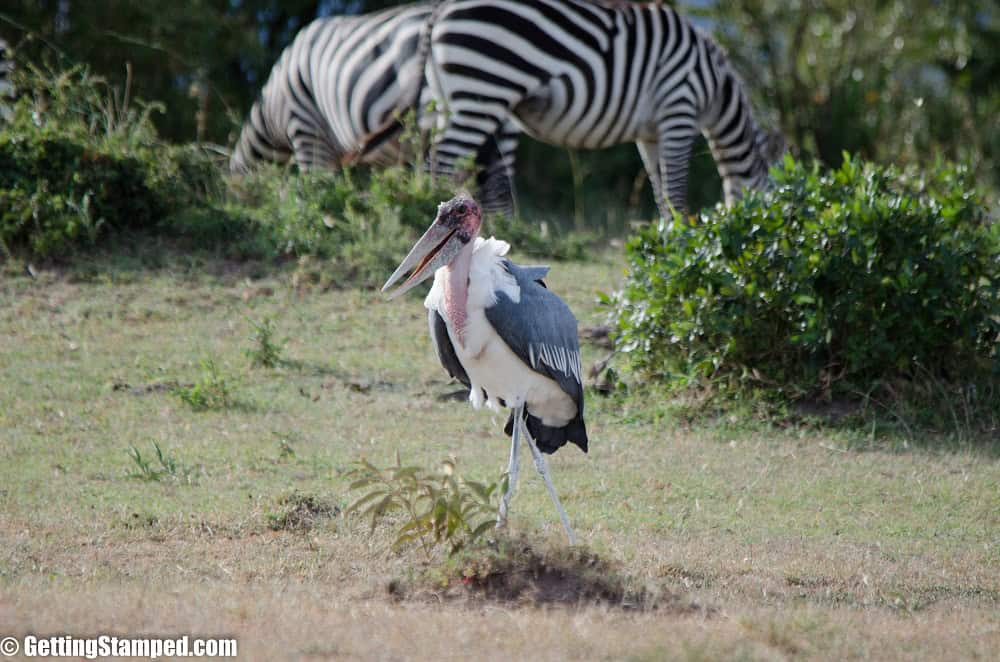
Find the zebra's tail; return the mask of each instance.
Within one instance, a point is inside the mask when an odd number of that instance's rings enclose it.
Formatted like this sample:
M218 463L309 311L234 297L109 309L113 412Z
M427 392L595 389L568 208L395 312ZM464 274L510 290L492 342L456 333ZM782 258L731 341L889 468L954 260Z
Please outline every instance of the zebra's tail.
M230 171L234 174L246 174L262 161L286 163L292 156L292 148L287 139L280 136L271 130L266 119L264 95L260 95L253 105L230 157Z

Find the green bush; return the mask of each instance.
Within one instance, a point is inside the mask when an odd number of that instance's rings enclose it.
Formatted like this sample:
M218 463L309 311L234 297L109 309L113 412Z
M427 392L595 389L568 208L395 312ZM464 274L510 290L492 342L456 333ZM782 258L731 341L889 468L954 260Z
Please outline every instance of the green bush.
M712 384L763 390L784 400L864 394L892 381L931 378L952 384L971 384L1000 375L1000 226L990 221L964 170L947 164L925 173L905 173L846 157L840 169L824 172L787 159L774 173L773 191L748 196L730 209L717 208L692 225L677 217L666 225L647 227L628 243L629 278L617 304L619 344L640 372L673 385Z
M454 196L456 184L429 176L420 165L399 165L382 170L298 171L295 167L265 166L246 177L225 177L219 157L196 145L173 145L159 138L149 116L163 107L130 99L80 68L54 73L27 66L18 71L17 89L33 91L17 100L11 123L0 125L0 249L37 258L64 258L108 239L140 233L155 234L195 250L216 250L231 258L271 259L311 256L326 260L320 267L325 284L370 286L380 284L434 217L439 203ZM581 241L564 238L545 238L540 230L508 220L502 229L514 232L517 246L559 257L580 256ZM418 147L422 137L410 129L404 137ZM129 240L129 247L149 243Z
M17 100L10 122L0 125L0 241L11 250L23 247L37 257L63 256L82 245L92 244L112 230L154 230L172 210L198 201L222 182L210 158L198 150L166 144L159 139L148 117L157 107L120 96L99 78L91 77L85 69L77 68L54 74L30 67L18 73L17 88L32 91Z
M382 283L419 235L435 217L438 204L454 195L452 186L445 181L433 178L416 168L397 166L379 171L322 171L294 172L287 168L263 167L243 180L232 182L233 192L221 207L224 215L241 225L254 228L266 254L301 257L307 255L325 259L324 276L337 286L355 284L371 286Z

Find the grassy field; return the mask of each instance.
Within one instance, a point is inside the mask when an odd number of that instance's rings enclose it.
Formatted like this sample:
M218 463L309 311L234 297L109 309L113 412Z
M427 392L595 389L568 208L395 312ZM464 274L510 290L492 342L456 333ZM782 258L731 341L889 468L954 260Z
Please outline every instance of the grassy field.
M994 449L880 440L812 429L773 429L725 421L693 426L676 421L655 398L608 399L588 393L589 455L568 447L552 458L553 476L582 543L636 586L658 596L655 608L633 611L591 602L557 605L456 598L451 588L398 599L386 587L418 576L428 562L418 553L389 554L390 531L336 511L352 500L343 473L360 456L386 465L398 450L405 462L430 467L452 454L465 475L495 481L507 463L501 418L455 400L426 338L426 316L417 295L387 304L373 291L321 291L291 268L275 271L210 261L172 259L152 271L109 260L92 268L39 272L31 279L8 264L0 288L0 635L177 633L236 636L242 658L433 659L993 659L1000 647L1000 460ZM614 285L622 273L619 259L611 257L588 264L556 264L549 284L570 302L584 326L604 321L593 294ZM512 507L511 532L554 554L564 536L541 482L524 459L521 487ZM252 322L273 316L285 361L274 369L250 367ZM198 412L172 390L205 381L207 359L227 386L227 406ZM286 526L294 500L320 506L306 526ZM585 347L586 365L600 357L602 349ZM146 475L130 453L133 445L148 464Z

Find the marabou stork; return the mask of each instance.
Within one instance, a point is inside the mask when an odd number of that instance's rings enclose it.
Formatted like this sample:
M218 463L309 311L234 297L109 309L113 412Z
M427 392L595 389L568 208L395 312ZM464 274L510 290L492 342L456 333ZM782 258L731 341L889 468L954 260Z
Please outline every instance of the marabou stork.
M504 431L512 436L507 489L501 500L496 527L505 526L509 504L517 482L519 442L523 434L572 544L576 540L553 484L543 452L551 454L570 441L587 452L588 440L583 415L583 395L576 319L566 304L545 287L541 279L548 273L548 267L520 267L505 258L510 245L502 240L480 238L481 210L477 202L463 194L439 205L437 217L381 289L384 294L408 272L413 272L388 298L395 298L434 274L434 283L424 302L428 312L431 338L439 359L447 372L470 388L470 402L476 409L484 404L497 411L502 405L512 409Z

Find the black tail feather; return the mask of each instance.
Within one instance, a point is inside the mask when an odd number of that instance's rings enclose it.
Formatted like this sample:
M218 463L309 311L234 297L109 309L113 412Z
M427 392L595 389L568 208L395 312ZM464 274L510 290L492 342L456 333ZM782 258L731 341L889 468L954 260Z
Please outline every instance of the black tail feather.
M577 445L584 453L588 451L588 439L585 424L582 418L578 415L565 426L557 428L544 425L540 419L532 415L525 410L525 419L528 430L538 447L543 453L552 454L567 443L571 442ZM512 410L503 431L508 435L513 435L514 411Z

